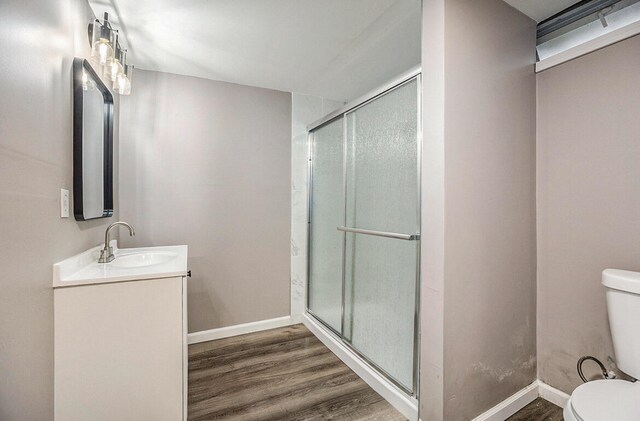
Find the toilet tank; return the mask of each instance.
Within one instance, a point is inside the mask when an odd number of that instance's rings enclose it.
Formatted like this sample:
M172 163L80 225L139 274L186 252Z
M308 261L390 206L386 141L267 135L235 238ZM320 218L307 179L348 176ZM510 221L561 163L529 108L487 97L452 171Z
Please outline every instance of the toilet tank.
M617 367L625 373L640 380L640 273L614 269L605 269L602 275L602 282L606 289L606 296L610 327L616 359Z

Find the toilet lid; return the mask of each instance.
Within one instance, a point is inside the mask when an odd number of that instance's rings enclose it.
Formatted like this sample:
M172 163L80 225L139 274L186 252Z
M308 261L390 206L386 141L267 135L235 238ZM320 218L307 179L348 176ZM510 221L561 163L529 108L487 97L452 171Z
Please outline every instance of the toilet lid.
M584 384L575 389L571 397L571 405L574 413L583 421L608 421L612 420L621 421L636 421L640 420L640 382L633 383L622 380L596 380Z

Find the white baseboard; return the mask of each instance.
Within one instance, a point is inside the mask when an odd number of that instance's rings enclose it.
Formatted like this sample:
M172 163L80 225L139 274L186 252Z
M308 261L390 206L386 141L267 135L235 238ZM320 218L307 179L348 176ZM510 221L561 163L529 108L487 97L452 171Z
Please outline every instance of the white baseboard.
M291 315L277 318L264 320L231 326L203 331L188 333L188 344L193 344L245 334L287 326L300 322L292 322Z
M293 314L289 317L291 317L291 323L292 325L295 324L303 323L303 314Z
M539 389L539 396L544 399L564 409L568 401L570 396L564 392L549 385L539 380L538 379Z
M558 406L564 408L569 398L569 395L539 380L536 380L528 386L522 389L492 408L472 420L473 421L503 421L520 410L533 401L538 397L540 397Z
M188 344L193 344L292 325L302 323L326 346L371 387L406 417L411 421L418 420L418 401L414 398L407 395L386 379L375 371L363 360L346 347L338 337L328 331L317 322L305 314L287 316L203 331L188 333ZM567 405L569 395L537 379L529 385L472 420L473 421L503 421L539 397L563 408Z
M473 421L503 421L520 410L533 401L538 397L538 382L534 381L533 383L517 392L497 405L472 420Z
M411 421L416 421L418 418L418 403L416 399L408 396L385 378L369 367L369 365L347 348L338 337L323 327L306 314L302 316L304 325L326 346L352 370L373 389L393 406L403 415Z

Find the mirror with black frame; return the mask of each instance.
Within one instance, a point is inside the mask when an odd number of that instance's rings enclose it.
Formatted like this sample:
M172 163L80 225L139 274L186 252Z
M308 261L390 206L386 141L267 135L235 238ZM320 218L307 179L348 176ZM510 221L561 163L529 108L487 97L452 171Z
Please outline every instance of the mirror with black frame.
M75 219L79 221L108 217L113 215L113 137L114 105L113 96L92 67L89 61L81 58L75 58L73 64L73 202Z

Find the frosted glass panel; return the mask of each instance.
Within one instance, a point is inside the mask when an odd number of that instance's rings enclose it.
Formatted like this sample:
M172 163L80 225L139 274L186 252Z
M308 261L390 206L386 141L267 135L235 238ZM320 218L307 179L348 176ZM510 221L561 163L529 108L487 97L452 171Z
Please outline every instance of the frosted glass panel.
M345 309L345 338L359 351L381 369L411 391L413 384L414 324L415 305L417 242L400 240L357 234L347 234Z
M351 111L342 118L314 130L312 148L311 213L309 263L309 311L336 331L374 366L409 392L414 391L414 365L417 265L419 241L383 237L372 235L379 231L408 235L419 234L418 152L418 83L415 78ZM344 233L336 229L340 226L374 232Z
M342 294L342 265L344 234L336 230L344 224L343 159L343 119L341 118L316 130L313 135L312 154L312 193L311 210L309 280L309 310L336 331L341 332Z
M413 80L347 115L347 150L348 154L347 177L347 226L357 228L409 234L416 233L417 204L417 82Z
M346 214L347 227L404 234L419 234L418 218L417 82L413 80L347 114L347 177ZM347 234L345 261L345 287L344 336L358 351L408 390L413 390L414 365L414 329L418 242L380 237L363 234Z

